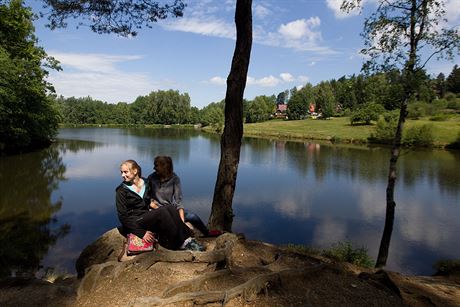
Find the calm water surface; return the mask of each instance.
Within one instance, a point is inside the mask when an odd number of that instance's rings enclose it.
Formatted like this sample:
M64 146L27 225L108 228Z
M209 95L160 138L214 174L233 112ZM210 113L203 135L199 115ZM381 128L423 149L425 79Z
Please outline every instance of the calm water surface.
M46 150L17 156L0 157L0 212L1 274L21 268L52 267L74 273L74 262L83 248L105 232L119 224L115 210L115 188L120 182L119 165L122 160L135 159L141 164L145 177L151 172L153 158L160 154L173 156L176 172L182 179L185 206L197 213L206 221L209 215L220 152L219 137L200 133L194 130L76 128L60 130L57 144ZM385 193L389 154L389 148L347 147L301 142L272 141L247 137L243 143L234 203L234 231L245 233L246 237L278 244L293 243L325 248L340 241L349 241L358 247L365 246L372 257L376 258L383 228L385 212ZM398 163L398 178L396 192L396 215L387 268L409 274L433 274L432 264L440 258L460 258L460 245L457 240L460 229L460 153L452 151L404 151Z

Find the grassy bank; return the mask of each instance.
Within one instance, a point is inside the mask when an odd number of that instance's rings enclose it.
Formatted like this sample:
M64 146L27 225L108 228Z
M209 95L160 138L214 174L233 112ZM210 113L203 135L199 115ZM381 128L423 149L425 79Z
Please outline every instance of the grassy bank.
M365 125L351 126L348 116L347 117L333 118L326 120L315 120L309 119L292 121L276 120L259 123L249 124L244 124L244 132L245 136L252 136L276 138L295 138L304 139L327 140L349 143L366 143L367 139L374 130L375 125ZM460 116L447 121L431 121L427 119L411 120L406 121L406 128L413 126L420 125L429 124L433 125L433 130L435 142L435 146L442 147L455 141L460 130Z

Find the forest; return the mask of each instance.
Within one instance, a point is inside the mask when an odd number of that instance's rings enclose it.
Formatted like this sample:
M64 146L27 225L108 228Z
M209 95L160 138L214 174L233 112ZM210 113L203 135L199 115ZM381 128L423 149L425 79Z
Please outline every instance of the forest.
M350 116L354 123L362 121L368 123L386 111L396 110L399 105L398 97L403 97L402 90L401 73L395 70L385 73L380 73L367 76L363 74L342 77L336 80L323 81L316 85L308 83L299 89L295 87L270 96L262 95L250 100L244 100L243 109L245 122L250 123L265 121L272 119L278 104L288 104L287 119L292 120L307 118L309 105L313 104L324 118L335 116ZM169 125L178 124L222 125L224 121L224 100L212 103L200 109L191 105L190 96L186 93L180 93L174 90L157 90L145 96L140 96L132 103L120 102L116 104L111 104L88 97L76 98L52 97L60 114L60 123L77 125L92 124L150 125L155 124ZM460 69L456 64L447 78L442 72L435 79L424 73L419 76L421 85L414 100L409 103L409 118L430 117L436 120L446 119L460 112Z

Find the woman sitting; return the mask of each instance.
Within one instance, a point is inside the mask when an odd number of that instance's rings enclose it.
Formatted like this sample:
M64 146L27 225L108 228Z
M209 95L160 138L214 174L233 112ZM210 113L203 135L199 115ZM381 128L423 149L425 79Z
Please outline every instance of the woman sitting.
M209 230L197 214L184 209L182 202L182 192L180 179L173 171L173 164L172 159L168 156L157 156L154 160L154 170L156 171L148 176L148 184L151 191L152 198L150 204L151 208L159 208L166 205L171 205L176 208L183 222L189 222L193 227L197 229L205 236L209 236L210 234Z
M183 222L175 208L171 206L164 206L155 210L149 210L150 198L149 188L145 179L141 177L141 167L133 160L126 160L120 166L120 170L123 181L116 189L116 206L119 219L123 226L124 233L132 233L148 242L155 242L154 233L158 234L158 241L162 247L174 250L180 249L203 250L203 247L190 237L191 233L189 229Z

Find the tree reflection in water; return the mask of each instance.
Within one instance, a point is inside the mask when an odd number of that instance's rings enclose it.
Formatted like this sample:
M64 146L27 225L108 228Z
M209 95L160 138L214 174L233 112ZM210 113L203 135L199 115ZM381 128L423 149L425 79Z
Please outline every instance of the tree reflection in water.
M55 215L60 209L62 205L62 199L54 202L50 199L53 191L57 189L60 181L64 180L65 167L56 146L32 153L4 157L0 157L0 211L0 278L13 274L29 275L33 274L39 269L40 261L47 253L49 248L56 243L57 239L67 234L70 229L70 225L65 225L53 227L57 222Z

